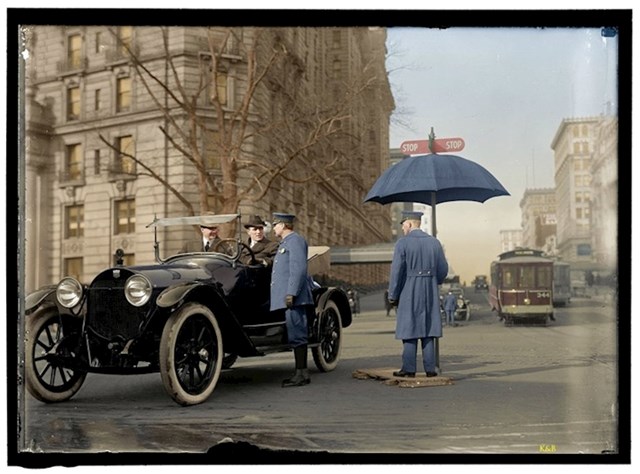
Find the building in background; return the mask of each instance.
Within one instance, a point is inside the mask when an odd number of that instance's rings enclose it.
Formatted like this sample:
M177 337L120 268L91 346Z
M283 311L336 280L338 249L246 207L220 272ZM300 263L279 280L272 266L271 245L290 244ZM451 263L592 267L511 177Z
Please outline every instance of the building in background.
M522 246L527 248L538 249L542 249L550 244L548 238L556 235L556 216L555 189L551 188L545 188L541 189L526 189L520 202L522 218ZM554 249L550 249L552 253L555 253Z
M500 230L500 243L501 253L513 250L518 247L523 247L523 233L522 229L511 229L509 230Z
M617 187L617 119L607 116L563 119L550 145L554 152L557 230L557 253L560 259L571 264L573 279L595 272L604 270L604 261L608 261L608 265L613 265L617 226L617 218L615 198ZM593 218L594 207L598 209L598 216Z
M391 221L390 223L393 242L394 241L403 236L400 223L403 211L413 210L414 205L413 203L400 202L389 204L390 210ZM403 159L409 156L402 153L400 148L392 148L390 151L390 166L395 165Z
M608 275L615 273L617 269L617 261L618 197L618 121L616 117L603 117L596 133L596 141L591 164L592 182L591 203L592 255L598 271ZM632 157L624 157L630 160Z
M297 230L306 237L310 245L364 245L392 240L389 208L362 204L365 194L389 163L389 121L394 105L385 67L386 31L382 28L234 28L230 37L224 29L193 27L71 26L25 26L22 30L29 55L25 62L25 245L25 288L27 292L56 281L63 275L74 275L83 282L112 263L115 249L124 248L126 264L153 262L153 232L145 226L155 218L188 214L186 205L192 205L196 216L202 208L221 209L226 198L223 193L211 193L204 198L197 193L199 176L190 158L201 153L207 156L211 183L223 190L220 156L212 143L221 137L215 126L217 116L247 125L256 137L236 152L239 162L273 171L270 157L296 153L259 136L270 126L282 139L314 126L311 113L288 130L284 124L293 112L286 104L304 102L308 110L321 111L339 102L366 70L368 85L326 126L345 131L341 136L305 151L300 165L291 169L291 180L275 179L262 200L242 200L234 211L246 216L258 213L268 219L272 212L291 212L298 216ZM258 86L255 99L243 121L236 115L250 81L251 63L244 47L258 34L264 35L253 57L258 65L266 65L275 47L286 56L280 70ZM385 281L389 276L387 266L375 265L364 268L339 270L335 278L366 282ZM195 133L190 136L193 148L187 150L174 146L176 137L162 132L191 119L212 134ZM193 229L159 231L163 256L177 252L185 239L193 238ZM223 53L216 65L208 49L211 42L220 42ZM318 180L294 179L317 166ZM182 98L182 108L162 108L173 97ZM238 184L245 184L250 178L239 169ZM317 163L339 163L325 171Z

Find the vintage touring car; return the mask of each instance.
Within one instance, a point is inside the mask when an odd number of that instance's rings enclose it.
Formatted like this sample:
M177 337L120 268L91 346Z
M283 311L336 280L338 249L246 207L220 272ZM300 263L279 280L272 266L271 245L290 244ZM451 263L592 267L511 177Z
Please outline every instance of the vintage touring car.
M25 303L26 324L25 333L26 388L35 398L44 402L60 402L70 399L81 387L88 373L133 374L160 372L163 386L175 402L181 405L192 405L205 402L215 389L222 370L229 368L240 357L252 357L291 350L287 343L284 311L269 311L271 269L259 263L243 264L239 262L240 250L246 246L240 239L224 239L215 251L177 254L163 260L160 256L157 227L173 225L219 225L241 217L236 214L157 219L147 227L154 227L156 264L124 266L121 261L99 273L89 284L82 284L74 278L64 277L57 285L40 289L27 296ZM308 310L309 346L316 366L321 372L332 371L338 365L342 343L342 330L351 324L352 317L346 293L338 288L316 286L313 291L315 305ZM310 248L311 257L318 254ZM116 257L124 253L118 249Z

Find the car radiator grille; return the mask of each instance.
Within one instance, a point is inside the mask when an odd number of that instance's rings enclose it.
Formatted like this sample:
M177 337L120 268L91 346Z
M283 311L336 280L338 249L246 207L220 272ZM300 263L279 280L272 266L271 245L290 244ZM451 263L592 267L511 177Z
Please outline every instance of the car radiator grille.
M125 298L123 286L126 279L110 280L94 281L89 289L87 315L87 325L97 334L107 339L112 339L120 337L128 340L138 335L140 324L143 320L146 313L145 307L137 308L129 304Z

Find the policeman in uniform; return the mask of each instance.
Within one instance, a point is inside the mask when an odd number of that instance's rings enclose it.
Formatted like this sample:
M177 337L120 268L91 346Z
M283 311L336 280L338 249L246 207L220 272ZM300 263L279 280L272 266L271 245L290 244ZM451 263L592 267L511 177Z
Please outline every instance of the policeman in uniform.
M273 229L276 236L281 240L273 262L272 270L270 311L286 308L285 312L288 341L294 351L295 363L295 372L292 377L281 382L283 387L303 386L310 383L310 379L307 364L308 326L307 327L306 307L313 304L313 299L307 265L308 246L306 240L293 230L294 215L283 213L273 213Z
M424 368L427 377L437 376L435 365L435 338L442 336L438 285L443 283L448 271L448 265L440 242L420 229L422 212L405 211L401 221L404 237L400 238L395 245L391 268L389 287L389 299L393 306L397 305L396 339L401 339L403 343L402 368L392 374L397 377L415 377L416 369L417 343L421 341Z

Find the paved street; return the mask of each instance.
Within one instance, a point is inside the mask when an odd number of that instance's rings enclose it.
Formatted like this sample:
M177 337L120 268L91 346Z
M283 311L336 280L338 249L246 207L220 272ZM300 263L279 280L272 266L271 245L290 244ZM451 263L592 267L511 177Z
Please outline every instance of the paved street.
M110 376L90 374L80 392L67 403L46 406L27 395L25 440L32 451L91 453L107 451L124 452L204 453L221 442L244 442L266 449L319 452L380 455L475 453L541 455L615 452L617 448L617 363L614 303L605 296L575 299L569 307L556 310L557 321L546 327L504 327L488 309L485 293L467 292L472 301L472 319L453 328L447 328L439 346L442 372L453 379L454 385L413 388L389 386L377 380L358 380L351 376L356 369L399 367L401 344L394 339L395 318L384 315L381 293L362 298L362 312L345 331L342 361L334 372L319 374L311 362L312 383L306 387L282 389L279 382L292 371L292 354L277 354L258 359L241 359L231 370L224 372L214 394L206 403L188 408L178 407L165 393L158 373L142 376Z

